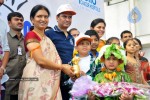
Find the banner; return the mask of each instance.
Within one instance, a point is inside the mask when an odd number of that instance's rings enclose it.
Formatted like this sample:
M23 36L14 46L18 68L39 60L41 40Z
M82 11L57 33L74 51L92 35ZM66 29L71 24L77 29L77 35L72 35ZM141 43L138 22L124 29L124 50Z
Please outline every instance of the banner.
M71 4L74 9L77 13L74 17L73 15L72 23L69 29L72 28L77 28L80 32L84 32L89 29L90 29L90 24L93 19L100 18L104 18L104 9L103 4L104 6L104 0L5 0L3 5L0 8L0 18L6 22L7 24L7 15L11 12L19 12L23 14L24 18L24 24L23 33L24 35L28 32L30 27L32 24L30 21L30 12L33 7L38 4L40 4L44 5L50 10L51 14L49 24L48 26L55 27L53 26L57 25L56 18L56 12L58 7L62 4L68 3Z

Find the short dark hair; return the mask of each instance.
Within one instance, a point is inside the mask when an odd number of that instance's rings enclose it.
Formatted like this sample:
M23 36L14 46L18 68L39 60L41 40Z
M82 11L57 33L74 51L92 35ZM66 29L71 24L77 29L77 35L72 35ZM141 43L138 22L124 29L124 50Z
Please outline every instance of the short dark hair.
M33 7L30 13L30 19L35 17L36 13L40 10L44 9L48 14L48 16L50 16L50 12L49 12L48 8L43 5L37 5Z
M113 40L115 40L115 39L119 41L119 38L115 37L111 37L107 39L106 44L107 45L111 45Z
M89 35L90 37L94 35L95 36L96 36L99 41L99 36L95 30L87 30L85 33L85 35Z
M106 24L104 20L105 19L98 18L96 19L94 19L91 23L90 27L94 28L97 24L101 23L105 23L104 24L106 28Z
M123 38L123 35L126 33L130 33L132 36L132 32L128 30L124 30L121 34L120 37Z
M24 18L22 14L18 12L11 12L13 13L9 13L7 17L7 20L10 21L11 21L12 18L15 17L23 18L24 21Z
M71 32L71 31L75 30L79 31L78 30L77 28L71 28L69 31L70 34Z

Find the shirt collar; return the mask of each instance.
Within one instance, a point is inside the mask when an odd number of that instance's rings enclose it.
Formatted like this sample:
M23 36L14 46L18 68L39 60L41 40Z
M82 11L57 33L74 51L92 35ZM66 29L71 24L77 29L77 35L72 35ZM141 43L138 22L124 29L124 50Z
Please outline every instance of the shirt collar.
M91 55L91 57L95 57L94 56L90 50L89 55ZM96 53L96 57L98 57L99 53L97 51Z
M10 30L9 33L11 36L12 37L17 37L16 33L12 30ZM21 34L21 38L24 38L22 32Z
M64 32L62 31L58 28L59 27L55 25L54 27L54 31L60 32Z

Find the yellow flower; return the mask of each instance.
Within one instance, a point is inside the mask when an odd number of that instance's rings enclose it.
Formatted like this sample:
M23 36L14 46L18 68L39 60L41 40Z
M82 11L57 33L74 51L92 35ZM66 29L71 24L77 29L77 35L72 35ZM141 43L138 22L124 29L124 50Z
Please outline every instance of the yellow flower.
M116 72L114 72L112 73L113 77L116 77L117 76Z
M121 70L121 68L117 67L116 69L119 73Z
M103 67L101 69L102 72L106 71L106 69L107 68Z

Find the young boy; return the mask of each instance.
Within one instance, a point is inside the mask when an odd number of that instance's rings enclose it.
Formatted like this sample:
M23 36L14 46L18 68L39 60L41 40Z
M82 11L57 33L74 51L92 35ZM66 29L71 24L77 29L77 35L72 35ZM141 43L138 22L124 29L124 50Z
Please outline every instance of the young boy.
M94 78L96 74L100 72L101 65L99 64L101 63L96 64L95 62L95 58L94 60L93 58L90 54L91 48L91 44L92 40L90 36L86 35L82 35L78 36L75 40L75 48L78 52L78 55L75 56L78 56L80 59L79 63L80 69L81 71L85 73L85 74L89 76L93 79L93 76Z
M90 53L91 57L95 58L93 59L97 58L99 53L98 54L97 50L99 43L99 36L95 30L87 30L85 33L85 35L89 35L92 40L91 43L91 49Z
M80 74L81 72L80 76L85 75L86 75L91 79L92 79L96 76L95 75L99 73L101 68L101 64L99 63L95 63L95 59L93 59L89 53L91 50L91 44L92 38L91 40L90 36L86 35L79 35L75 40L75 48L78 52L78 54L76 56L80 58L79 62L78 63L78 64L80 68ZM68 82L69 84L73 84L74 83L72 82L76 80L76 78L71 78L73 79L69 79ZM79 98L75 98L74 100L81 100ZM82 98L83 99L86 100L86 98Z
M124 55L122 53L118 47L118 45L114 44L110 45L107 45L103 47L102 48L100 52L100 54L98 58L100 58L100 61L104 63L104 67L102 68L102 72L98 73L94 79L94 81L98 82L98 83L115 82L131 82L131 79L128 74L120 70L120 68L118 68L119 65L123 63L125 64L126 63L126 59ZM119 97L122 100L131 100L133 99L133 95L129 94L125 91L121 96L107 97L100 98L100 100L102 99L103 100L119 100ZM91 97L90 94L92 93L89 93L89 99L91 100L95 97Z

